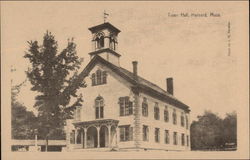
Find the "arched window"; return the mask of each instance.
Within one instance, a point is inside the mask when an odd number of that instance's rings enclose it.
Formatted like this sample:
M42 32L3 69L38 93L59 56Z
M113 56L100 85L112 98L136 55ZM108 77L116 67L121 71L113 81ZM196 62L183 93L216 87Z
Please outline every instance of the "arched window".
M98 33L96 36L95 40L96 42L96 48L99 49L104 47L104 34L102 33Z
M167 107L166 105L164 112L164 120L165 122L169 122L169 112Z
M142 115L144 116L148 116L148 107L147 98L144 97L143 99L142 106Z
M100 96L98 96L95 100L95 109L96 119L104 118L104 99Z
M116 43L114 37L110 37L110 48L114 50L116 50Z
M173 113L173 124L177 124L177 119L176 110L174 108Z
M100 41L99 44L100 42L99 48L103 48L104 46L104 36L102 36L100 37Z

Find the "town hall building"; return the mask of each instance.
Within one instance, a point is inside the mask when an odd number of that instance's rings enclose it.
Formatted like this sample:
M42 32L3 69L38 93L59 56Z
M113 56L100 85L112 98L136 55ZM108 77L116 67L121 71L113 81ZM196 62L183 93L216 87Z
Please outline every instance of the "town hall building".
M190 150L190 110L188 106L174 97L173 78L166 78L166 90L163 89L143 78L137 73L138 61L132 61L133 70L132 72L125 69L120 66L120 61L121 55L117 52L118 40L118 36L120 30L108 22L103 22L105 23L89 28L92 35L92 52L89 53L91 59L85 68L78 77L86 82L86 87L80 89L84 101L82 107L76 107L74 113L74 119L67 120L66 131L67 150L72 151L107 150L150 150L183 151Z

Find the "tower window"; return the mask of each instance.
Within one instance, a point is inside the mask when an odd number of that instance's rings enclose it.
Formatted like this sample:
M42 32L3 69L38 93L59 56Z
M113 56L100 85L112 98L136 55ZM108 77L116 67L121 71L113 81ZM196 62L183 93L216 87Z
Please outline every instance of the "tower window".
M103 33L98 33L96 36L95 40L96 42L96 48L99 49L104 47L104 37Z

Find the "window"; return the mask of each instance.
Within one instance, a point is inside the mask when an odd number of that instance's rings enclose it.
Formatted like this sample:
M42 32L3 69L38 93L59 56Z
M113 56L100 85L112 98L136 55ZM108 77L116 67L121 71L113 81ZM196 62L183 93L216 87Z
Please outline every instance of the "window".
M79 121L80 119L81 113L81 109L78 105L75 110L75 120Z
M160 141L160 129L159 128L155 128L155 142L159 143Z
M181 137L181 143L183 147L185 144L185 136L182 132Z
M142 115L144 116L148 116L148 105L147 100L144 96L142 104Z
M149 139L149 130L148 126L144 125L143 126L143 141L148 141Z
M189 125L188 118L186 115L186 129L189 129Z
M159 111L160 113L157 101L155 104L154 111L154 116L155 120L159 120L160 118L160 116Z
M114 50L116 50L116 44L115 39L111 34L110 41L110 48Z
M93 73L91 76L92 84L92 86L98 85L105 84L107 83L107 72L106 71L102 71L98 69L96 72L97 73Z
M104 99L100 96L98 96L95 100L95 109L96 119L104 118Z
M72 130L71 134L70 132L70 142L71 144L75 144L75 130Z
M189 136L187 134L186 138L187 136L187 146L189 146Z
M184 116L182 112L181 115L181 126L184 127Z
M167 107L166 105L164 112L164 120L165 122L169 122L169 112Z
M133 140L133 127L131 127L128 125L126 126L120 126L120 141L129 141Z
M169 130L165 130L165 144L169 144Z
M77 144L81 144L81 134L82 134L81 130L78 130L77 133L77 137L76 142Z
M119 98L120 112L120 116L125 116L132 115L133 113L133 106L131 101L129 101L129 97L127 96L125 97L121 97Z
M176 110L174 108L173 115L173 124L177 124L177 119Z
M99 49L104 47L104 37L103 33L98 33L96 36L96 40L95 38L96 44L96 48Z
M178 144L177 133L178 132L174 132L173 137L173 144L176 145Z

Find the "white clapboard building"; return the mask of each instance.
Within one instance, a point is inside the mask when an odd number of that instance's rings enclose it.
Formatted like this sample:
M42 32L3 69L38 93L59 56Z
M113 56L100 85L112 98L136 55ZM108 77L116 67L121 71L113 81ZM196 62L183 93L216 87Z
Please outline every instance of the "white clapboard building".
M138 75L137 70L138 64L136 60L132 62L133 68L132 72L125 69L120 66L120 60L121 56L117 51L119 29L107 22L104 23L90 28L89 29L92 34L93 51L88 54L92 57L90 61L81 73L79 78L86 82L87 87L79 89L82 93L84 101L82 107L76 107L74 119L67 120L66 133L67 140L66 141L68 150L80 151L97 150L176 150L183 151L190 150L190 128L189 115L190 111L189 107L177 99L173 94L173 78L166 78L166 90L161 88Z

